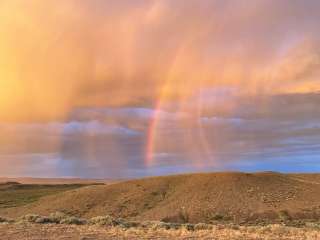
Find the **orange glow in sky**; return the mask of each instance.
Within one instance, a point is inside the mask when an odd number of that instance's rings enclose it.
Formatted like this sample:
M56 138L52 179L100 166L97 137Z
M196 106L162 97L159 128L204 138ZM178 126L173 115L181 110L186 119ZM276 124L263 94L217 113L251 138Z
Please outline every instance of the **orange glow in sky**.
M180 151L184 151L192 166L205 167L208 160L212 166L220 166L224 160L220 161L217 152L225 151L223 141L230 141L240 134L236 129L245 120L282 117L291 117L296 109L282 115L275 109L274 96L300 96L299 104L313 111L313 102L309 103L320 90L320 58L319 1L306 1L238 0L234 1L196 0L179 1L159 0L115 1L91 0L49 1L37 0L1 0L0 5L0 124L1 142L0 153L6 156L35 148L28 137L15 128L41 124L50 124L50 131L62 127L42 150L32 150L32 152L58 152L59 158L62 151L67 151L67 157L74 157L73 147L77 148L80 142L68 143L63 134L69 134L68 126L58 125L64 123L70 123L77 133L84 131L83 155L87 155L93 169L100 165L102 152L96 146L106 144L113 145L115 159L126 159L126 154L137 149L143 152L143 156L136 155L147 166L157 166L157 157L173 156ZM122 131L138 138L124 150L121 145L128 137L110 136L103 140L97 137L96 127L113 126L107 131ZM129 168L131 160L119 163L115 160L111 165L116 168ZM248 149L247 142L236 141L234 149ZM224 126L218 131L220 121L227 121L237 126L232 128ZM255 99L257 105L251 113L246 105L252 104L249 99ZM208 130L208 120L215 121L216 126ZM19 151L11 146L19 142L23 147ZM77 125L84 117L89 125ZM249 139L260 139L255 129L254 134ZM169 130L176 131L171 143ZM101 108L108 113L101 119ZM70 143L72 155L66 150ZM224 132L216 136L222 128Z

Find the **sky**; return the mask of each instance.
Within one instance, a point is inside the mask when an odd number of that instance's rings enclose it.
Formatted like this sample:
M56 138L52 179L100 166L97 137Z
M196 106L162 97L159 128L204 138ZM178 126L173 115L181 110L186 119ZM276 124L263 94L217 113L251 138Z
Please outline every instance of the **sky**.
M0 176L67 177L100 178L124 178L192 172L217 171L247 171L320 172L320 42L320 1L316 0L147 0L0 0Z

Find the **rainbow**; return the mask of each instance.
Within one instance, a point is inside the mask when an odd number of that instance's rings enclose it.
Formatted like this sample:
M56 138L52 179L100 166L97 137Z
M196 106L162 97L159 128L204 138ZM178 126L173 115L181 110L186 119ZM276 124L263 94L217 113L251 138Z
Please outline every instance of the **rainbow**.
M157 127L159 120L159 113L161 106L161 98L159 98L156 102L154 109L154 114L151 119L149 126L149 128L147 134L146 154L145 159L145 165L148 166L152 165L153 161L154 149L154 145Z
M183 66L186 58L185 55L188 49L188 43L192 42L193 39L191 38L183 44L177 50L172 62L169 66L167 73L167 75L164 79L163 85L161 86L160 91L158 97L155 102L154 108L154 112L153 116L150 121L148 130L147 135L146 149L145 158L145 166L151 166L154 161L155 141L156 143L157 130L160 120L161 120L160 113L165 102L168 96L170 96L171 91L174 86L175 81L179 78L180 70L181 66Z
M154 162L154 155L156 142L156 138L158 134L158 127L161 120L161 110L163 109L170 85L168 84L168 80L162 89L154 105L154 111L153 115L150 120L149 126L146 137L146 147L145 158L144 162L146 167L152 166ZM214 156L210 146L209 147L208 140L206 134L203 129L203 126L201 122L196 121L195 123L197 128L197 134L194 136L197 140L195 144L195 148L191 149L194 154L198 154L202 155L195 158L194 166L198 168L203 168L205 159L210 159ZM194 114L196 115L196 120L201 118L202 105L203 99L202 101L201 95L197 102L197 110ZM183 103L180 103L179 108L180 112L183 108Z

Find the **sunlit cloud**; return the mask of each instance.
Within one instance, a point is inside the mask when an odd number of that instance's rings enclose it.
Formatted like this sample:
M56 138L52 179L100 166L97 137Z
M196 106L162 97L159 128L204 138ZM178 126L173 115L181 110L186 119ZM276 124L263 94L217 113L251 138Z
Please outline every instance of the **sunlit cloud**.
M130 1L74 1L62 2L33 0L29 1L6 0L1 2L0 49L1 107L0 116L1 120L23 120L67 118L70 111L77 106L143 104L155 102L160 96L163 101L174 99L182 101L189 95L202 88L235 87L242 93L260 94L265 93L306 92L319 91L318 83L319 71L319 32L318 28L319 14L313 10L319 8L319 1L283 1L279 2L265 1L238 1L234 2L208 1L138 1L134 3Z
M318 133L320 79L320 2L316 0L303 1L243 0L232 1L208 0L199 1L139 0L135 1L97 0L44 1L40 0L1 0L0 5L0 152L1 159L0 167L9 165L8 154L41 154L45 160L45 155L54 152L59 155L59 164L66 164L64 175L94 176L135 174L164 172L178 172L178 168L191 170L216 169L243 163L250 159L254 162L274 156L274 149L283 149L283 156L300 146L298 153L302 156L307 144L316 144ZM15 173L32 174L21 162L21 170Z

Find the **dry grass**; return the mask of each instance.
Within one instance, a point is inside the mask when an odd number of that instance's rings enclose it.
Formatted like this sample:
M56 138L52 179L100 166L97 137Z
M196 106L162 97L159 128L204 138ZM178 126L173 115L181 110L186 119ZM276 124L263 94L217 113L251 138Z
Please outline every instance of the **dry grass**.
M254 174L236 173L214 173L210 174L196 174L150 178L130 181L109 185L91 186L74 189L42 197L27 205L0 209L0 240L8 240L24 239L31 240L71 239L84 240L117 239L242 239L310 239L320 239L320 184L308 175L292 175L273 173L258 173ZM39 190L39 186L22 186L14 184L8 188L8 184L2 186L2 192L7 198L12 195L5 195L5 191L16 191L27 190L34 194Z
M207 174L195 174L148 178L123 182L106 186L90 186L56 194L42 198L38 201L21 207L0 210L0 216L15 217L32 213L46 215L58 211L67 213L73 216L89 218L101 215L110 215L114 217L129 219L135 221L152 220L183 223L189 222L194 223L202 222L211 223L224 221L240 223L245 221L254 223L266 221L270 223L278 223L291 219L320 219L320 185L310 181L307 175L296 175L273 173L256 173L252 174L240 173L209 173Z
M277 239L320 239L320 222L304 223L303 227L294 227L276 224L261 226L242 226L234 224L220 224L216 225L203 223L193 224L168 223L156 221L152 221L134 222L123 219L117 219L110 216L105 216L95 217L88 220L69 216L59 213L55 213L47 217L31 214L19 218L15 220L10 220L3 218L0 224L1 240L25 239L29 240L74 239L88 240L111 239L209 239Z
M105 227L94 225L80 225L39 224L21 223L19 224L0 224L1 240L14 240L18 239L35 240L58 240L62 239L87 240L118 239L128 239L132 240L139 239L189 239L211 239L228 240L233 239L242 240L263 239L267 240L282 239L291 240L295 239L299 240L303 239L310 240L315 240L320 239L320 232L318 229L310 227L300 228L289 227L278 225L274 225L258 227L240 226L241 227L214 226L210 229L191 231L185 228L173 229L168 230L163 228L152 229L139 227L126 229L121 227Z
M81 184L63 184L55 185L49 184L51 185L29 184L22 184L15 182L9 182L7 183L0 183L0 209L14 208L26 205L36 201L45 196L52 195L79 188L84 187L89 185Z

